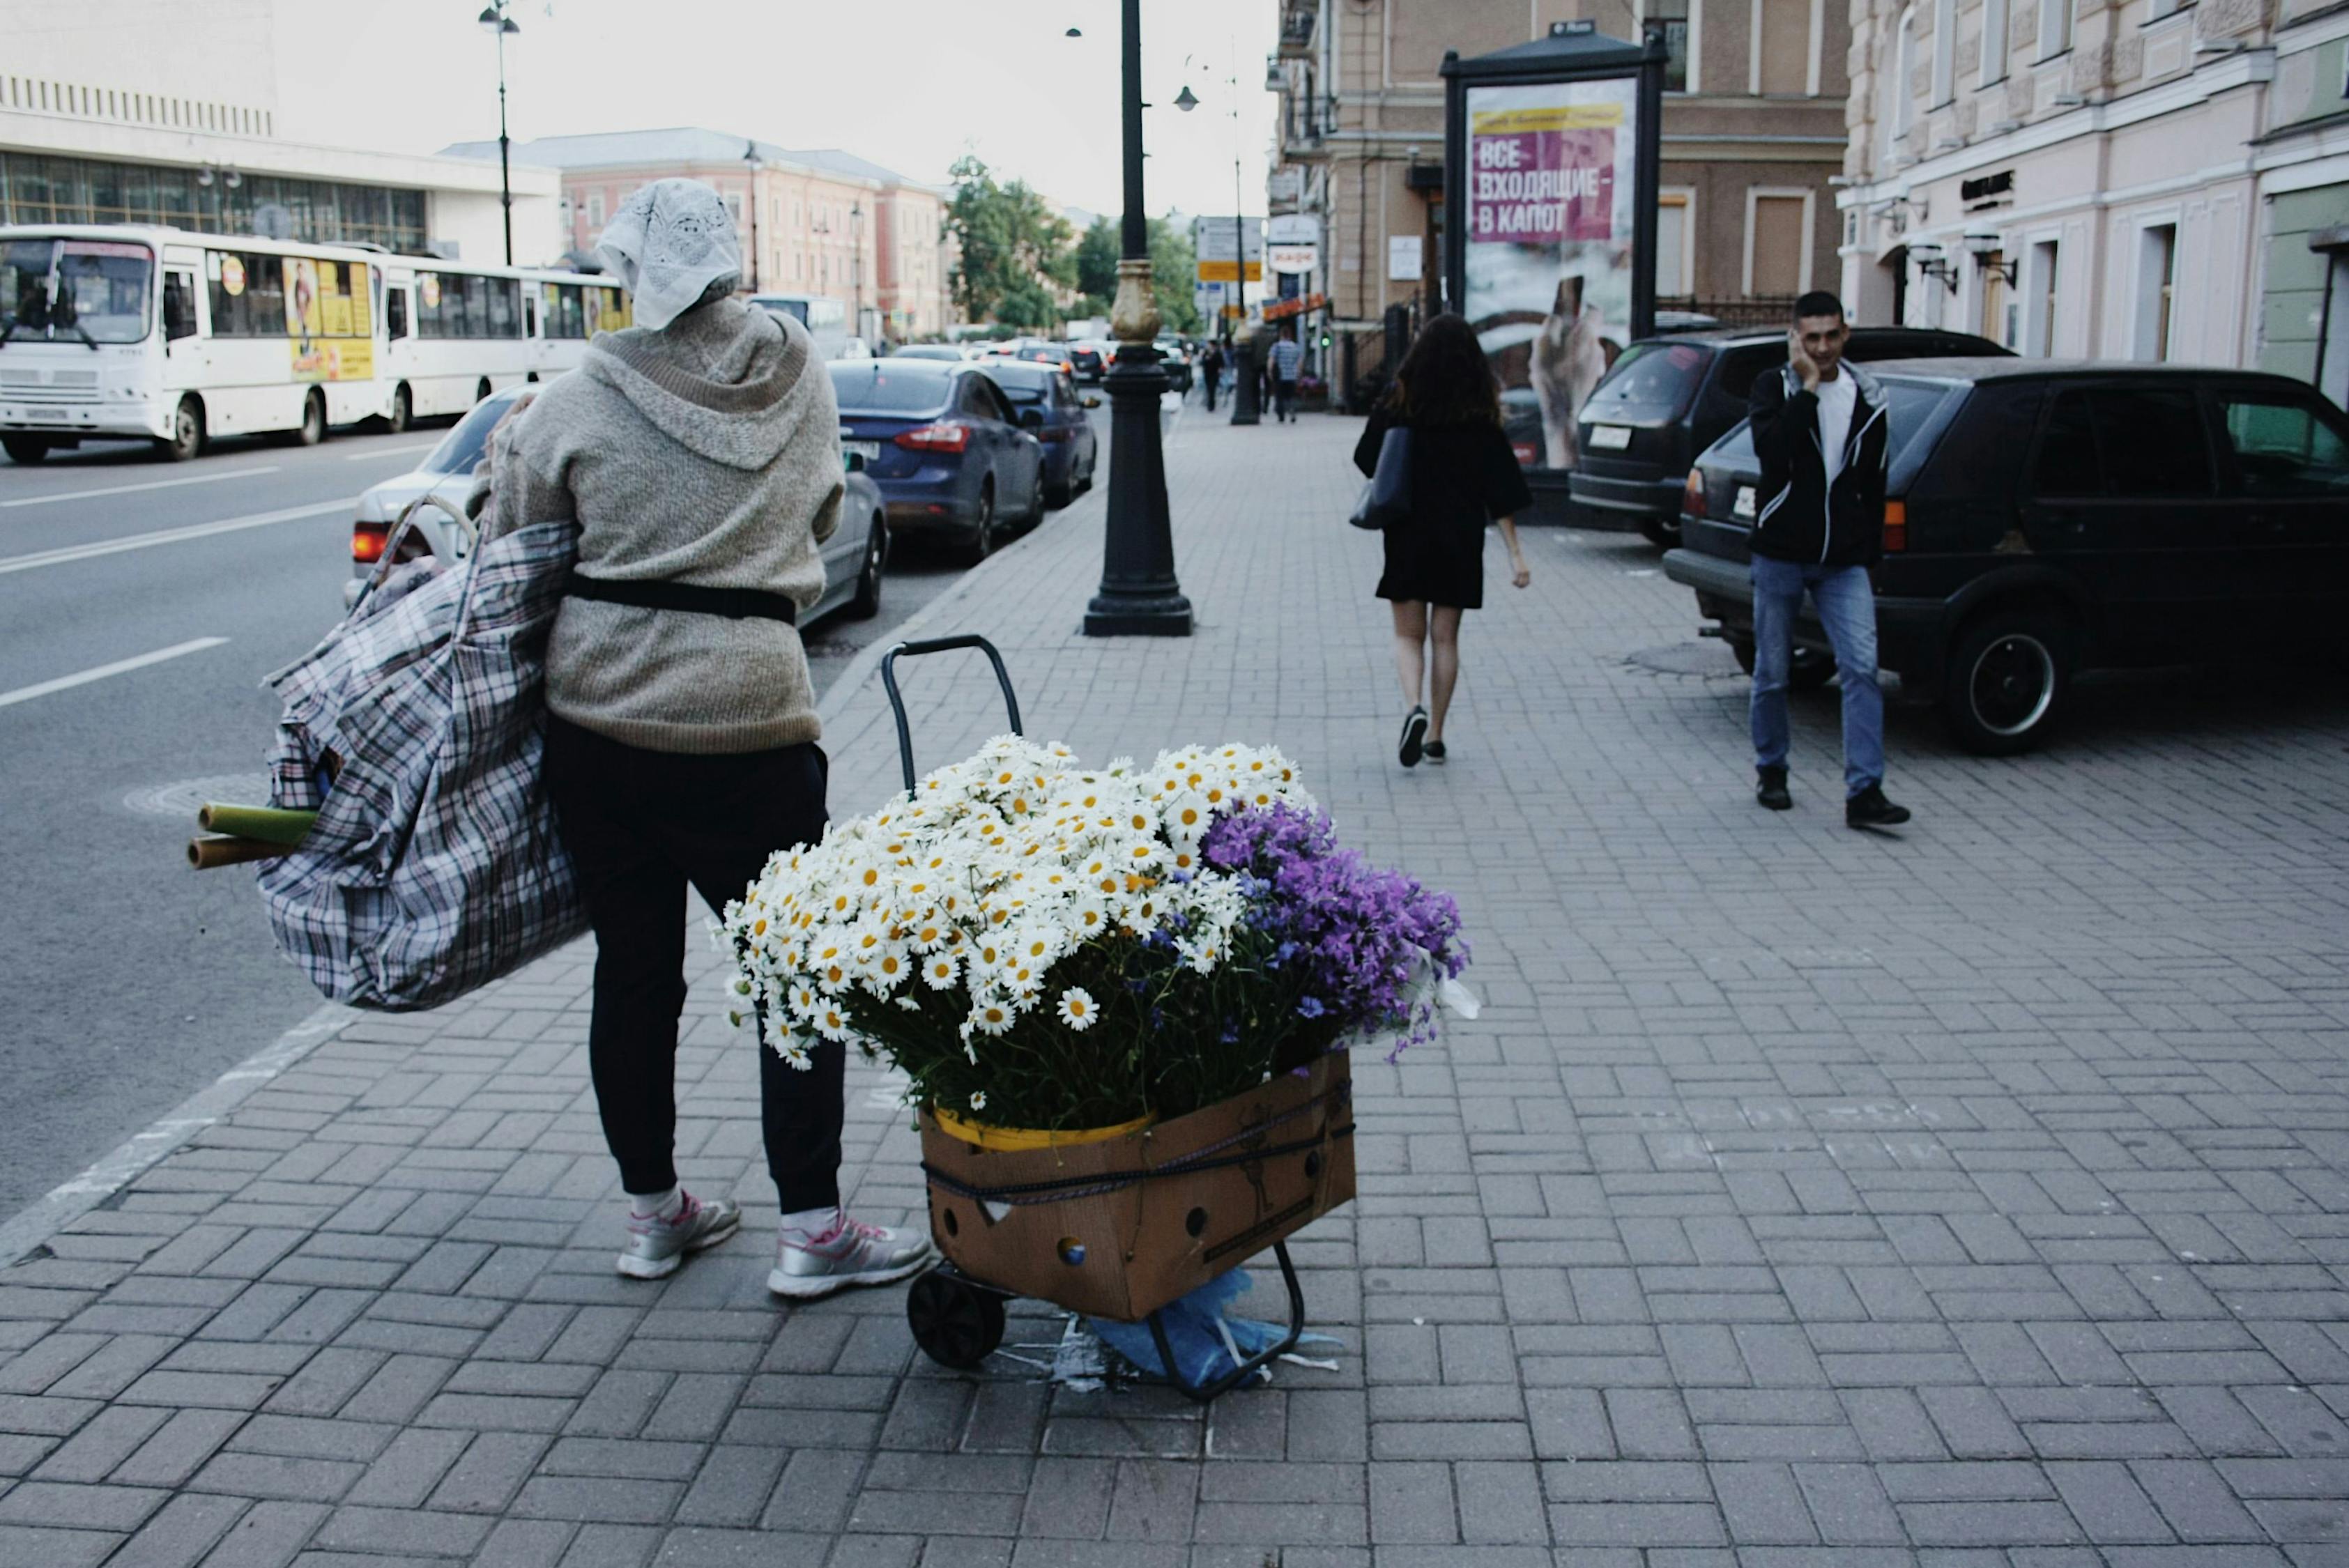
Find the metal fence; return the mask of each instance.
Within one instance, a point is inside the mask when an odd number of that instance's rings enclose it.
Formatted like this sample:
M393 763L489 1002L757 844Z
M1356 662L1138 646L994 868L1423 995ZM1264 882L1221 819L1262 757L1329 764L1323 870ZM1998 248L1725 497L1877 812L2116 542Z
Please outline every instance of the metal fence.
M1709 300L1690 296L1658 296L1655 304L1659 313L1669 311L1690 313L1713 318L1719 325L1732 327L1770 327L1789 325L1795 296L1756 296L1721 300Z

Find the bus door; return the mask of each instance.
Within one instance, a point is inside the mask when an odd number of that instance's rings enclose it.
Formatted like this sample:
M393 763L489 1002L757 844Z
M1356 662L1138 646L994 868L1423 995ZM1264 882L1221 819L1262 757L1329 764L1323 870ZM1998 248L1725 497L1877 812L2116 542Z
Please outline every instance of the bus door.
M206 339L202 328L201 252L166 250L163 263L161 323L164 351L161 385L166 391L182 391L202 386L205 373Z

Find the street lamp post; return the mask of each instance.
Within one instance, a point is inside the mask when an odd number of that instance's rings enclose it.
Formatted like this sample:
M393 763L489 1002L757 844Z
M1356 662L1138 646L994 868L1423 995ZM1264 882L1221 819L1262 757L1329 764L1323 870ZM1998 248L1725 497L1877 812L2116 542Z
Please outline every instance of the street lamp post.
M748 171L748 201L750 222L750 256L749 292L755 294L759 289L760 247L758 220L760 195L757 176L763 167L755 140L746 141L744 159Z
M506 36L520 33L519 26L505 13L512 0L491 0L476 20L496 38L499 88L501 188L505 264L513 264L513 249L510 170L510 141L507 119L507 91L503 62L503 42Z
M863 337L862 303L863 261L862 236L863 214L861 203L853 201L851 211L853 308L854 335Z
M1102 579L1082 626L1087 635L1189 635L1193 610L1175 576L1160 422L1161 398L1170 385L1154 344L1160 324L1153 285L1144 201L1140 0L1122 0L1123 202L1119 280L1111 325L1120 348L1103 383L1112 403L1112 449Z

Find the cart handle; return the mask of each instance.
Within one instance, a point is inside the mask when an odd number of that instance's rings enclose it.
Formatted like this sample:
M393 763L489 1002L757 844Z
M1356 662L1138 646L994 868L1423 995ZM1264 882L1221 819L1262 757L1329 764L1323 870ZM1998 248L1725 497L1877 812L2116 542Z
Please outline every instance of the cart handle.
M905 789L910 793L916 786L908 717L893 667L898 657L924 655L974 647L983 652L990 662L1006 704L1011 733L1024 734L1018 701L1001 655L987 638L972 633L947 637L899 643L885 652L880 665L881 677L895 717Z

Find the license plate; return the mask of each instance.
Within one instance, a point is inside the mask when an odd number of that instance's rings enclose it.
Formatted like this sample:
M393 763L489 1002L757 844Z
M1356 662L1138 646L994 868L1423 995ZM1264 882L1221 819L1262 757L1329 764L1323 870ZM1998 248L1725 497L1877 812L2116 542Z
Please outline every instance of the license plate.
M1621 450L1628 448L1632 433L1629 428L1606 425L1594 425L1590 430L1588 444L1593 450Z
M67 417L64 407L30 407L26 410L26 419L36 422L65 422Z
M1733 519L1749 521L1754 519L1756 512L1756 492L1754 488L1750 486L1738 486L1733 501L1732 513Z
M842 446L844 452L862 457L867 464L877 461L880 452L880 442L874 440L843 440Z

